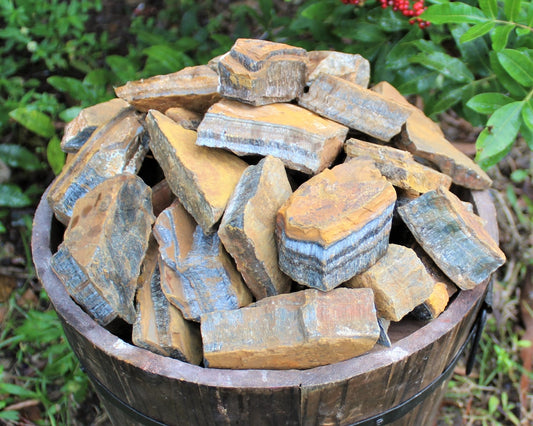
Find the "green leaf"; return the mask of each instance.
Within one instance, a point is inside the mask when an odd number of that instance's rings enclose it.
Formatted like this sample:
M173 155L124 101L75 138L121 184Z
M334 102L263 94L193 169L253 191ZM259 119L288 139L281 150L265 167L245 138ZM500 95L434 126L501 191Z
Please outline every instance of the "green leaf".
M43 169L40 159L33 153L23 146L11 144L7 144L5 145L0 145L0 159L10 167L16 167L31 172Z
M497 17L498 11L498 9L497 0L479 0L479 4L481 9L485 14L487 16L491 18L493 18Z
M499 61L496 51L492 51L489 55L490 63L491 67L499 82L512 96L519 98L524 98L527 94L526 90L511 77L502 66Z
M513 99L501 93L494 92L492 93L485 93L479 94L470 99L466 104L470 108L477 112L484 114L491 114L501 107L513 101Z
M83 101L87 99L91 96L90 91L87 86L84 85L83 82L75 78L71 77L52 76L47 79L47 82L60 92L66 93L74 99L81 101Z
M428 115L433 115L438 114L447 110L453 106L460 102L465 98L469 97L474 89L471 84L467 84L459 86L453 89L449 89L442 93L442 96L433 104L427 104L426 111Z
M20 208L25 207L31 205L31 201L27 195L23 193L21 189L17 185L11 184L0 184L0 207Z
M328 2L318 2L307 7L301 12L301 16L313 20L322 20L331 13L331 4L328 4Z
M528 146L532 151L533 149L533 130L532 130L527 126L523 120L520 130L520 133L522 137L526 142Z
M184 53L168 45L154 45L156 46L151 46L143 50L143 53L148 56L147 63L145 69L151 74L162 74L176 72L187 66L194 65L192 60Z
M513 22L517 22L516 21L517 18L520 13L521 4L521 0L505 0L504 3L504 13L508 20Z
M474 24L488 21L487 16L479 9L460 2L455 2L451 3L444 3L430 6L420 17L421 18L435 24L444 24L449 23L453 24L460 23L470 23Z
M362 22L355 25L351 25L348 27L342 28L338 28L333 32L340 37L344 37L348 39L369 43L380 43L384 41L387 37L382 31L378 25Z
M524 105L522 109L522 117L523 121L528 128L533 132L533 100L529 99Z
M492 46L493 50L500 51L506 47L510 33L516 27L513 25L501 25L496 27L495 31L491 34Z
M9 112L10 117L31 131L43 137L48 138L52 137L56 131L50 117L43 113L32 108L32 107L27 106L25 107L20 107Z
M54 136L49 142L47 146L47 151L46 149L48 163L49 163L55 175L58 175L61 171L64 165L66 156L64 152L61 150L60 141L58 137Z
M136 80L137 78L138 65L134 61L129 58L116 55L111 55L106 58L107 63L111 69L118 78L121 83L124 83L128 81Z
M0 233L5 233L7 230L1 221L0 222Z
M437 71L446 77L459 82L468 82L474 80L474 76L467 67L460 59L452 57L447 54L440 52L433 52L429 54L423 53L413 56L410 60L411 62L420 64L431 70Z
M533 86L533 62L528 55L517 50L509 49L505 49L497 53L497 56L501 65L513 79L523 86L528 87Z
M495 24L493 21L486 21L488 22L479 23L473 26L461 36L460 41L464 43L475 39L481 37L489 32L494 28Z
M83 109L83 107L79 106L73 106L75 107L68 108L60 112L59 115L60 119L67 123L76 118Z

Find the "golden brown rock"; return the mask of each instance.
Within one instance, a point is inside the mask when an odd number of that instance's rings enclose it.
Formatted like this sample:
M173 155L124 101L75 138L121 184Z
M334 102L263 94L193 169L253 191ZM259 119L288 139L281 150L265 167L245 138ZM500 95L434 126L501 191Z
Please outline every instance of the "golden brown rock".
M303 91L305 84L306 65L307 59L305 50L300 48L284 44L261 40L247 39L238 39L228 53L221 57L218 63L219 83L219 93L225 97L254 105L262 105L272 103L291 101L300 95Z
M199 113L192 111L182 107L174 107L166 110L164 114L172 119L177 123L186 129L193 130L197 130L198 127L203 117L203 115Z
M445 309L449 301L450 296L450 291L448 285L443 282L437 282L429 298L420 305L415 308L412 312L413 317L420 320L431 320L437 318Z
M200 65L185 68L177 72L129 82L122 86L115 88L116 95L129 103L139 110L146 112L152 108L164 113L169 108L181 106L194 111L204 113L211 105L219 100L220 96L217 92L218 74L206 65Z
M313 82L320 73L334 75L366 88L368 87L370 76L370 65L369 61L358 54L353 54L331 51L310 51L308 54L308 61L309 59L307 82L308 85Z
M213 231L213 227L221 217L228 201L241 176L248 164L229 152L202 147L196 145L196 132L184 128L168 117L152 109L147 115L146 124L150 134L150 147L155 157L162 169L172 191L178 198L186 209L207 234Z
M197 145L227 149L238 155L246 155L255 154L264 156L271 155L282 160L286 167L309 174L315 174L332 164L342 148L348 128L335 122L323 118L307 110L291 104L281 103L259 106L253 106L230 100L222 100L209 109L198 129Z
M265 298L249 307L236 310L215 312L202 316L201 329L204 346L204 358L207 366L217 368L254 369L304 369L341 361L357 356L369 350L375 345L380 333L375 311L372 292L367 289L355 289L339 288L326 293L315 290L308 290Z

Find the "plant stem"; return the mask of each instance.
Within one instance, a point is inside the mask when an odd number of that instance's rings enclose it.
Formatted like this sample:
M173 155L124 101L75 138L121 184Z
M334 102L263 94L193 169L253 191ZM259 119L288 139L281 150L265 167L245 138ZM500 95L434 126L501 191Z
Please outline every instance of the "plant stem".
M516 26L520 28L530 30L528 31L533 32L533 28L526 25L517 23L515 22L500 20L494 20L494 22L495 24L510 25Z

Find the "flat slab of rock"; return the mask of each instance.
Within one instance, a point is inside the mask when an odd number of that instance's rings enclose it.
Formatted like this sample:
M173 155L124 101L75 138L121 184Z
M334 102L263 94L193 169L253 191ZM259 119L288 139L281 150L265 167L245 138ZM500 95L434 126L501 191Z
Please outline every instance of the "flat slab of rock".
M123 99L140 111L146 112L152 108L164 113L168 108L181 106L191 110L203 113L214 103L220 99L217 89L218 83L218 74L205 64L197 66L187 67L177 72L129 82L122 86L115 88L115 92L118 97Z
M300 105L322 116L364 133L382 141L386 142L399 133L411 112L406 106L397 103L375 92L336 76L324 74L319 74L309 88L308 92L303 94L298 101Z
M372 159L382 174L395 186L411 192L424 193L428 191L433 190L441 186L449 189L451 185L452 181L450 177L431 168L416 162L409 152L386 146L351 138L346 141L344 149L348 157L357 157L368 156Z
M266 298L249 307L231 311L220 311L204 315L201 322L201 329L204 346L204 358L207 366L217 368L252 369L304 369L341 361L352 358L369 350L374 346L380 334L371 290L339 288L326 293L315 290L308 290Z
M56 216L62 223L67 224L72 214L72 210L77 200L82 197L91 189L108 178L124 173L137 173L148 149L148 142L143 128L134 111L126 109L96 130L91 137L63 168L61 172L51 186L47 199Z
M217 234L206 235L177 200L159 215L153 229L154 235L159 244L160 260L161 287L168 300L181 311L186 319L199 321L202 314L217 310L236 309L252 302L252 296L232 262L230 257L224 249Z
M370 62L359 54L353 54L331 51L311 51L307 53L309 62L308 67L307 85L313 82L317 77L321 73L337 76L360 86L367 88L370 80Z
M72 217L59 250L52 259L52 267L75 301L86 309L99 324L106 325L118 316L132 325L135 319L134 298L141 266L147 247L154 217L152 213L151 190L137 175L123 174L106 180L88 193L75 204Z
M278 266L278 255L275 238L276 216L278 210L292 192L282 161L272 156L267 156L256 165L248 167L243 174L227 206L218 231L219 236L226 249L232 256L247 285L257 300L278 294L290 292L291 281L288 276L281 272Z
M161 289L160 274L158 263L159 251L157 244L152 239L142 266L136 298L136 310L137 314L135 323L133 324L132 339L133 344L164 356L167 356L197 365L201 363L203 356L201 337L198 324L185 320L180 310L171 304L167 299Z
M81 147L90 137L96 129L120 113L125 109L132 108L129 104L121 99L113 99L106 102L101 103L82 109L76 117L65 126L64 133L60 146L63 151L69 153L77 153Z
M165 115L173 119L176 123L180 125L186 129L193 130L197 130L198 127L203 118L203 114L193 111L187 109L182 107L173 107L165 110Z
M222 100L208 110L198 129L197 145L229 149L238 155L258 154L263 156L271 155L281 159L287 167L309 174L315 174L331 165L341 150L348 131L347 127L321 117L303 108L288 103L279 103L255 107L231 100Z
M241 101L253 105L263 105L273 103L290 101L301 95L305 86L307 55L304 49L284 44L261 40L249 39L238 39L229 52L221 57L218 62L219 85L218 89L220 94L224 97Z
M473 288L487 279L500 266L505 262L505 256L496 243L484 228L478 217L474 213L470 212L460 199L451 192L442 188L434 191L430 191L402 206L398 207L398 211L403 220L410 230L417 241L439 267L460 289L467 290Z
M394 244L390 244L385 254L377 262L364 272L355 276L347 282L346 286L354 288L368 288L373 289L378 316L391 321L399 321L416 307L428 299L433 291L435 283L414 251L406 247Z
M213 232L213 228L222 216L227 203L244 170L248 167L247 163L231 153L221 150L216 150L196 145L196 132L184 128L158 111L152 110L146 116L146 125L150 134L150 147L154 156L161 167L172 191L178 198L186 209L206 233Z
M395 189L381 174L370 159L353 159L331 169L327 169L302 184L291 196L278 212L276 233L278 245L280 269L300 284L325 291L330 290L371 266L386 252L396 197Z

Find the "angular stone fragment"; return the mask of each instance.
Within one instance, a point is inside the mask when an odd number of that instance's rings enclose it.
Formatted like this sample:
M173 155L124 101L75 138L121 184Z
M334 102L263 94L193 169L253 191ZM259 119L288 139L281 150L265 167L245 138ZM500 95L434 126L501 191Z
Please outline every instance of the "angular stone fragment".
M209 109L198 129L197 145L229 149L238 155L258 154L263 156L272 155L281 159L287 167L309 174L315 174L327 167L333 162L342 148L348 128L337 123L323 118L307 110L291 104L279 103L255 107L231 100L222 100Z
M219 59L218 63L219 83L218 91L222 96L254 105L262 105L280 102L287 102L299 96L303 91L305 84L307 56L304 49L284 44L261 40L245 39L238 39L230 51Z
M248 167L242 176L228 204L219 228L218 234L225 248L232 256L247 285L257 300L270 296L290 292L291 282L289 277L280 271L278 264L278 256L275 239L275 227L277 211L292 193L283 164L280 160L271 156L267 156L256 165Z
M203 117L203 115L199 113L192 111L182 107L174 107L166 110L165 115L171 118L177 123L186 129L193 130L197 130L198 127Z
M186 209L207 234L212 232L215 224L221 217L228 201L244 170L248 167L247 163L229 152L202 147L196 145L196 132L184 128L169 118L157 111L152 110L147 115L146 122L150 135L150 147L154 156L161 167L172 191L178 198Z
M136 174L148 149L148 143L143 127L132 110L125 110L98 128L71 161L67 162L60 173L51 186L47 198L56 216L62 223L67 224L71 217L74 204L90 190L108 178L124 173Z
M392 343L388 334L388 330L390 325L390 320L385 319L380 317L378 317L378 324L380 328L380 336L377 342L377 343L382 345L386 347L391 347Z
M424 266L413 250L406 247L394 244L390 244L385 254L372 266L360 274L355 276L346 283L346 287L359 288L368 288L373 289L378 316L391 321L399 321L417 306L429 298L433 290L435 282L427 272Z
M301 96L298 101L300 105L318 114L383 141L388 141L394 136L399 134L410 113L410 109L387 98L375 92L338 77L324 74L319 74L315 80L309 87L309 91Z
M200 364L203 356L200 330L198 324L185 320L180 310L169 303L161 289L160 274L158 263L159 251L157 244L152 240L143 263L142 272L140 276L136 299L137 314L135 323L133 324L132 337L133 344L159 354L194 364Z
M412 192L424 193L430 190L433 190L441 186L449 189L452 182L450 177L415 161L409 152L400 150L389 146L380 145L351 138L346 141L344 149L350 159L350 157L370 156L382 174L395 186L406 190Z
M437 282L429 298L415 308L411 313L414 318L425 321L431 320L437 318L445 309L449 301L450 296L450 292L446 283L441 282Z
M400 215L417 241L444 273L460 288L464 290L471 289L485 280L500 266L505 262L505 255L478 220L453 193L441 188L424 194L410 202L398 208Z
M52 267L67 289L72 298L87 310L98 323L106 325L118 316L131 324L135 321L134 298L141 264L145 255L154 217L152 213L151 190L137 175L123 174L108 179L93 189L77 202L74 208L72 218L65 232L64 238L59 250L52 259Z
M71 121L65 126L64 133L61 143L61 148L64 152L71 153L77 153L81 147L90 137L97 128L111 119L125 109L132 108L128 103L121 99L113 99L102 103L82 109L80 113Z
M405 106L411 108L418 109L413 105L392 85L386 81L382 81L371 87L371 90L382 95L383 96Z
M217 91L218 79L218 74L206 65L200 65L185 68L177 72L126 83L125 85L115 88L116 95L129 103L139 110L146 112L151 109L155 109L164 113L168 108L180 106L201 113L205 112L211 105L219 100L220 96Z
M381 174L370 159L362 159L358 158L323 171L300 186L280 209L277 216L276 234L278 245L280 269L296 281L307 286L327 291L335 287L371 266L386 252L396 195L393 187Z
M184 318L199 322L201 314L217 310L236 309L251 303L252 297L248 289L225 251L217 234L206 235L177 200L159 215L153 229L154 235L159 244L161 260L159 264L161 276L161 287L168 300L182 311Z
M204 346L204 358L207 366L217 368L254 369L304 369L346 360L368 351L375 345L380 333L375 311L372 292L367 289L353 289L339 288L326 293L315 290L307 290L265 298L249 307L231 311L219 311L202 316L201 329Z
M331 51L309 51L308 56L309 63L308 68L307 86L313 82L320 73L334 75L366 88L368 87L370 76L370 62L359 54L353 54Z

